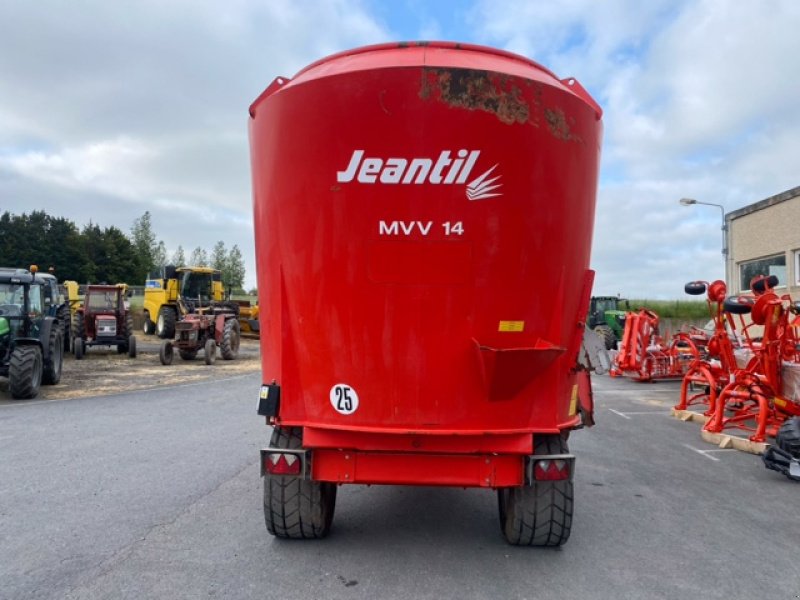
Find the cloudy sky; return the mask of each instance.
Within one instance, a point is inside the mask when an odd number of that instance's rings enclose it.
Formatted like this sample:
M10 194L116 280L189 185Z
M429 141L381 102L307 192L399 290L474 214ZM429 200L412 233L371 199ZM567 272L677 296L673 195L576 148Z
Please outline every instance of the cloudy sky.
M246 108L276 76L291 76L305 65L330 53L362 45L396 40L441 39L490 45L526 55L549 67L560 77L576 76L604 108L605 136L592 264L597 272L595 292L638 298L681 298L685 280L722 277L720 209L704 206L679 206L681 196L722 205L728 212L800 184L800 0L505 0L443 1L423 0L231 0L211 3L200 0L121 1L0 0L0 212L22 213L40 209L83 225L89 221L129 231L134 220L149 209L156 233L172 253L180 243L188 253L197 245L210 249L217 240L239 245L247 259L247 285L255 285Z

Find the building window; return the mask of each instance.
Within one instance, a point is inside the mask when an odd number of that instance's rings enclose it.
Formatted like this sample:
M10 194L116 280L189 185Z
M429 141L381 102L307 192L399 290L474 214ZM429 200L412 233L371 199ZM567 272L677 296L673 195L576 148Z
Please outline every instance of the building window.
M800 250L794 250L794 269L795 285L800 285Z
M759 275L774 275L778 277L778 286L787 286L786 254L785 253L751 261L739 263L739 273L740 291L744 292L749 290L750 282L753 278Z

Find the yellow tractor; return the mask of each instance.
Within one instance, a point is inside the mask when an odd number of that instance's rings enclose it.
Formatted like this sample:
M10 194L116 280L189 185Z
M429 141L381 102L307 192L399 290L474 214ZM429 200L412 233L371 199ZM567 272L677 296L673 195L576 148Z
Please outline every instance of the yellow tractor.
M154 334L163 339L172 339L175 335L175 323L187 313L216 304L224 303L224 292L220 271L209 267L181 267L167 266L155 276L150 276L145 283L143 308L144 312L143 330L145 334Z

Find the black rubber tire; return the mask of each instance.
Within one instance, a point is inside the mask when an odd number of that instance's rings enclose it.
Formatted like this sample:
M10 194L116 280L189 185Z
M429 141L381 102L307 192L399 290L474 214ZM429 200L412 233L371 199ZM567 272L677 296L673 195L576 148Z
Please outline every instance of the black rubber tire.
M156 333L160 339L170 339L174 337L175 331L176 313L171 307L167 306L161 307L156 325Z
M129 311L123 320L123 325L119 333L119 337L124 338L125 342L117 345L117 350L118 354L130 353L130 340L133 336L134 331L132 314ZM135 356L135 347L134 349L134 358Z
M616 337L614 333L611 328L606 325L599 325L594 328L594 330L602 339L604 343L607 350L615 349L616 344Z
M144 311L143 325L142 327L144 335L152 335L155 330L155 324L151 319L150 321L150 316L148 311Z
M221 354L223 359L228 360L233 360L237 358L240 344L240 329L238 320L234 319L228 319L224 325L222 339L220 345Z
M71 348L72 323L69 306L65 304L59 307L57 313L57 317L62 336L62 348L64 354L70 352Z
M733 314L748 314L751 312L753 304L753 298L744 296L730 296L725 299L723 303L723 307L726 312Z
M32 399L38 395L43 375L43 362L41 350L37 345L16 346L11 355L9 365L9 390L13 399Z
M334 517L337 488L336 484L328 482L316 482L296 477L266 475L264 479L264 511L266 526L269 533L277 537L287 539L314 539L327 537ZM275 427L272 434L270 446L288 449L298 449L302 447L302 428L283 428Z
M162 343L159 352L159 358L162 365L171 365L173 361L174 357L174 352L173 345L170 341L166 341Z
M561 546L568 540L571 530L573 507L573 482L568 481L538 481L529 486L498 489L498 502L501 529L507 541L512 545L550 547ZM559 435L535 435L534 454L559 454L568 453L567 441Z
M189 350L183 349L179 349L179 354L181 358L186 361L190 361L195 359L198 353L198 349Z
M137 355L136 338L132 333L128 339L128 345L127 352L129 358L136 358Z
M784 422L780 428L776 438L776 445L781 449L790 454L794 458L800 459L800 417L792 417Z
M50 385L54 385L60 382L62 372L63 356L63 345L61 329L54 326L51 330L48 342L48 348L47 357L43 362L42 384Z
M74 350L75 343L78 338L83 339L85 336L85 327L84 316L83 312L77 312L72 321L72 342L71 344L73 352Z
M215 363L216 357L216 344L213 339L210 338L206 340L204 347L204 358L206 365L211 365Z
M86 347L83 338L78 338L74 339L73 345L73 349L76 360L81 360L85 353Z
M707 288L707 284L702 281L693 281L685 284L685 293L691 295L701 295L705 293Z
M779 281L778 277L774 275L764 276L762 278L758 279L752 283L752 290L755 292L760 294L778 286Z

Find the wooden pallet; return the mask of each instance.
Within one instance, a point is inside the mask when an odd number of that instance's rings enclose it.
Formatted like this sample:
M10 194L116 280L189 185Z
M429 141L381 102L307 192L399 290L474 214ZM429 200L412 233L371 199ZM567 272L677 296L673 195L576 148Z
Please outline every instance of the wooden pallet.
M753 442L745 437L723 433L713 433L705 430L701 430L701 438L706 442L716 445L721 449L733 449L758 455L763 454L770 444ZM673 408L671 412L672 416L682 421L695 421L705 425L709 418L701 413L685 410L677 410Z

